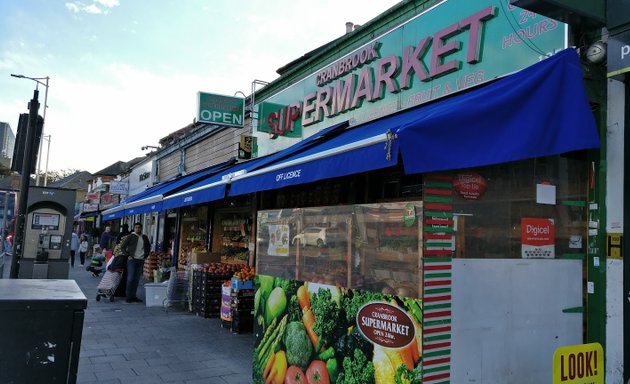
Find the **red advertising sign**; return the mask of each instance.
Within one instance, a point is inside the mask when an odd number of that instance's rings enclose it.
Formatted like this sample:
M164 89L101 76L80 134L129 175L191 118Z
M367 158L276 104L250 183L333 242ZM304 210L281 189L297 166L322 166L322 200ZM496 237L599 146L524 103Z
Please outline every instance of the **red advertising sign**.
M362 334L371 341L384 347L397 348L403 347L409 344L415 338L415 329L412 321L404 311L394 306L384 302L373 302L365 305L360 309L357 315L357 323Z
M487 188L487 183L485 178L476 172L468 172L464 173L460 173L455 176L453 180L453 186L457 193L463 198L469 200L478 200L485 192Z
M92 204L98 204L100 201L100 194L97 192L93 192L91 193L87 193L86 196L86 202Z
M555 227L553 219L541 218L521 218L521 232L522 254L522 258L551 258L555 257Z

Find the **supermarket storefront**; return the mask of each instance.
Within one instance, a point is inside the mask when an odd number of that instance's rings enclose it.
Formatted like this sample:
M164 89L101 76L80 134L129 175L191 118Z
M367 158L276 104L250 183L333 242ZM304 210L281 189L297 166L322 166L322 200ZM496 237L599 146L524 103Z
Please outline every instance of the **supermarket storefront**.
M394 382L395 377L423 375L422 383L476 380L480 382L550 382L553 353L558 347L583 343L584 318L579 310L584 299L583 268L589 242L587 203L594 175L587 151L599 147L598 131L583 87L581 63L574 49L565 50L565 29L560 23L495 1L480 2L446 1L425 9L398 26L331 60L327 55L309 75L296 72L271 84L258 104L258 155L279 154L299 143L299 150L280 156L274 163L234 173L224 185L228 198L257 192L259 203L255 226L257 270L261 280L255 313L257 341L254 357L254 382L269 380L269 365L276 376L288 374L283 362L296 375L325 369L330 376L351 375L342 368L345 358L362 373L374 369L374 382ZM313 345L308 357L296 355L297 346L272 335L303 324ZM372 346L344 349L349 337L361 341L361 335ZM339 184L334 199L318 196L331 182ZM333 318L347 333L323 330ZM278 342L280 350L269 354L264 345ZM334 357L322 355L321 347L337 351ZM394 193L384 193L390 184L400 186ZM385 22L364 25L377 31ZM362 359L352 355L361 349ZM308 291L309 304L301 292ZM304 315L295 311L295 301Z

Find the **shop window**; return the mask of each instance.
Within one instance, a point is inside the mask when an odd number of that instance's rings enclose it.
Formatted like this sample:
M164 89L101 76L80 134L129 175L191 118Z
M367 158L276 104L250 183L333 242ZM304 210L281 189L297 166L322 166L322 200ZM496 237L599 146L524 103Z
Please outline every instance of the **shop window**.
M421 202L397 202L389 203L346 205L259 211L257 227L257 267L258 273L317 283L342 286L413 297L419 297L421 277L421 267L422 206Z
M208 239L208 228L207 224L208 210L208 206L190 206L181 208L181 226L178 257L178 267L182 268L190 264L197 264L207 261L208 249L207 243Z
M214 215L212 239L212 251L219 256L221 262L238 264L243 263L247 264L249 261L249 247L251 228L250 208L217 208Z
M455 257L466 258L565 258L581 257L586 253L588 166L580 153L569 156L554 156L466 170L427 175L427 179L436 176L447 176L452 183L452 208L455 243ZM425 191L425 203L428 196Z

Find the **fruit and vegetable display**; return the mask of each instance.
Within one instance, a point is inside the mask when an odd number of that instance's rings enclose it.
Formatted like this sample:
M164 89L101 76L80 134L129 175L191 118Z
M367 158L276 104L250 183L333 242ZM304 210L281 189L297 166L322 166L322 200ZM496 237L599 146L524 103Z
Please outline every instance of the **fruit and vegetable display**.
M404 298L381 293L341 288L336 286L304 282L257 274L254 316L256 343L253 359L253 383L276 384L290 384L294 383L317 384L337 383L342 384L417 384L422 382L422 325L422 304L420 299Z
M249 270L248 266L244 264L237 264L221 263L217 262L215 263L210 263L202 264L193 268L194 271L201 271L214 276L221 276L227 279L231 278L236 273L246 268Z
M155 271L159 271L158 272L160 276L157 280L162 281L169 277L164 273L170 268L172 263L171 256L172 255L157 251L151 251L145 260L143 268L143 275L144 279L152 281L154 280Z

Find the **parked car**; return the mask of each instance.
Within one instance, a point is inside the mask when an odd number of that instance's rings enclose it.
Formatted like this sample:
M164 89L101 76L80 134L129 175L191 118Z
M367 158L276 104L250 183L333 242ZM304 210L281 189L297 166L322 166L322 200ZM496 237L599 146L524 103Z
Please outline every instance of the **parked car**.
M333 245L343 240L344 232L336 228L320 227L307 227L300 233L292 238L292 244L295 244L299 240L301 245L304 247L308 245L320 247Z

